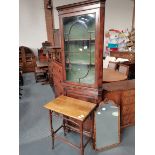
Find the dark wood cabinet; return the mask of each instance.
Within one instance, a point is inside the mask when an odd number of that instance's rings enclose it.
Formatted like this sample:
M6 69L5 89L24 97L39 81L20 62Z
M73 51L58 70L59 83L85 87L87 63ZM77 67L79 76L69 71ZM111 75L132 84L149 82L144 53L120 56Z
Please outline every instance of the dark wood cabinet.
M60 28L61 49L62 67L62 79L61 85L63 86L64 94L83 100L99 103L102 98L102 78L103 74L102 61L103 54L104 18L104 12L105 0L92 0L88 1L76 3L58 7L57 8L59 14Z
M23 71L24 72L34 72L35 70L36 63L36 59L34 53L30 48L22 46L20 46L19 49L19 64Z
M120 105L121 119L121 128L126 127L135 123L135 80L125 80L127 81L123 81L108 83L103 85L103 99L113 100L116 104Z

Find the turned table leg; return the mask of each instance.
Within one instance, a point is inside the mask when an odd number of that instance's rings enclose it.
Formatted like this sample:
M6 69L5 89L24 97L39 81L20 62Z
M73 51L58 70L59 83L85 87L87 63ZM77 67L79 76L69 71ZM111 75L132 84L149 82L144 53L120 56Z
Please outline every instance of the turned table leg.
M64 118L64 115L63 117L63 126L64 132L64 136L66 136L66 122Z
M84 151L83 140L83 122L81 122L80 125L80 155L84 155Z
M53 111L49 110L50 124L51 129L52 143L52 149L54 149L54 132L53 125L52 116L52 112Z
M93 111L91 115L92 119L92 129L91 133L92 139L92 145L93 149L95 149L95 145L94 134L94 113Z

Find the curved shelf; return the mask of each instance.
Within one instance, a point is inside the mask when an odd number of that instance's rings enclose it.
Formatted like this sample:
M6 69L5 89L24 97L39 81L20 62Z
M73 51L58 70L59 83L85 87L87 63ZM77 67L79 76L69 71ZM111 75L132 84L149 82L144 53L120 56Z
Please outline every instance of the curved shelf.
M95 41L95 38L91 39L92 40L88 39L74 39L66 40L65 38L65 41Z

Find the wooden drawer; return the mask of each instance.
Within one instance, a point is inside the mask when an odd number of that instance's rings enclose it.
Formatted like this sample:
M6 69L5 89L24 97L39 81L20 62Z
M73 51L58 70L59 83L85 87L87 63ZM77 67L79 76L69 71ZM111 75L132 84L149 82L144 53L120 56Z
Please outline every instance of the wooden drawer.
M135 113L135 104L129 104L127 105L121 106L121 115L127 115L125 114Z
M67 95L67 96L78 99L89 102L95 103L96 101L96 100L93 96L89 96L85 95L77 94L74 92L69 92Z
M73 87L66 86L65 93L67 96L82 100L94 103L96 103L98 98L102 99L101 98L100 96L99 98L98 91L95 89L82 87L80 86L71 86Z

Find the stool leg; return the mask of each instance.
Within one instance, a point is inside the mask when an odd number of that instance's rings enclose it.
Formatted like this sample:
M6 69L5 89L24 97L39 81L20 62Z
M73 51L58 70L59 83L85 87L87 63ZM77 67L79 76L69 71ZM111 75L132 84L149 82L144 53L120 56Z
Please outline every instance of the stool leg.
M81 122L80 125L80 155L84 155L84 151L83 140L83 122Z
M52 112L53 111L49 110L50 124L51 129L52 143L52 149L54 149L54 132L53 125L52 116Z

